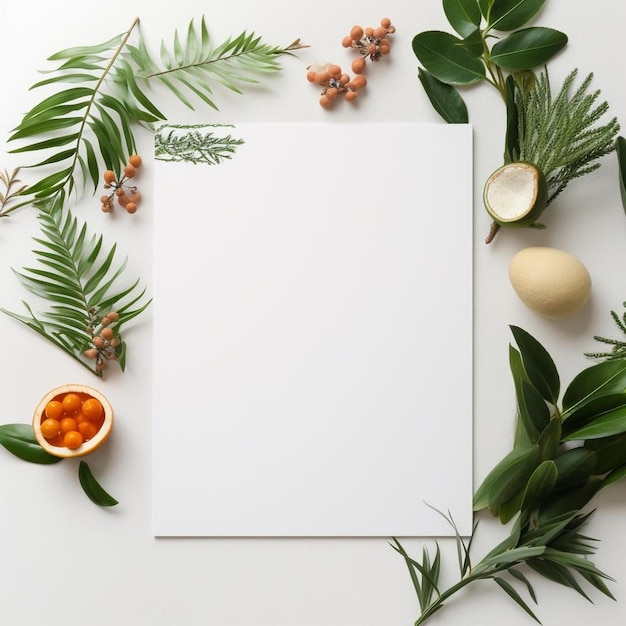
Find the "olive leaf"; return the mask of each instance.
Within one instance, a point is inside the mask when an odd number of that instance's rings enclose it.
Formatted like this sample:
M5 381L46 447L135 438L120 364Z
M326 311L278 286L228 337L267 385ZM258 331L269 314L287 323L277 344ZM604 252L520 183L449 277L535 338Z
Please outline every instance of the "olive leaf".
M33 463L44 464L53 464L62 460L60 457L54 456L45 451L39 444L35 438L32 426L28 424L21 424L17 423L0 425L0 445L4 446L7 450L19 458Z
M118 501L105 491L94 476L88 464L84 461L80 461L78 471L79 481L85 493L89 498L93 502L99 506L105 507L109 507L117 505Z

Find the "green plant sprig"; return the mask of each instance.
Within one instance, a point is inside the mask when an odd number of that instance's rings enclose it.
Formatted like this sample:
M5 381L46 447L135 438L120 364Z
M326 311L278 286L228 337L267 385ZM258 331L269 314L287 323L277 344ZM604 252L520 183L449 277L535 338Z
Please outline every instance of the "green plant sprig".
M48 72L49 76L33 85L31 89L53 86L62 88L45 98L28 111L9 137L10 142L27 142L11 152L24 155L45 154L35 163L25 166L42 173L42 177L19 193L29 194L22 204L63 206L70 198L80 195L89 180L95 193L101 181L102 168L110 170L119 175L129 155L136 152L135 128L141 125L149 127L167 118L148 95L155 82L165 85L187 106L193 108L192 97L216 109L212 86L217 84L241 94L240 85L258 82L253 76L280 71L279 57L304 47L298 39L285 47L268 46L257 36L245 32L214 48L203 16L199 28L191 20L184 37L175 32L171 53L162 41L159 63L155 61L147 49L138 28L139 20L135 19L127 31L101 44L73 47L54 53L48 60L59 64Z
M615 360L626 359L626 337L619 339L614 339L599 335L595 335L594 339L599 342L612 347L610 351L599 351L584 353L587 357L606 360ZM620 316L616 311L611 310L610 315L618 329L626 336L626 312ZM626 308L626 301L622 304Z
M545 578L574 590L589 600L583 582L612 598L605 581L612 579L593 565L589 558L595 551L595 540L580 533L592 513L584 510L599 491L626 477L626 360L610 360L588 367L574 377L561 397L560 377L553 360L543 346L523 329L511 326L518 347L509 346L509 358L517 399L517 426L513 448L489 473L474 495L474 511L488 511L504 524L512 522L511 534L475 565L471 564L470 549L476 526L468 543L461 538L450 515L443 515L456 531L461 579L445 591L439 588L440 556L438 545L433 558L425 548L421 560L411 558L396 539L393 546L403 557L409 569L421 611L415 626L425 622L461 589L480 580L492 580L534 620L540 621L515 585L520 586L536 604L536 595L521 566L530 568Z
M157 128L154 135L155 149L155 159L159 161L174 162L204 163L211 165L219 164L225 159L231 159L238 147L244 143L243 139L234 137L230 134L216 133L215 129L233 128L232 125L217 124L213 125L199 124L190 125L174 124L164 124Z
M506 81L508 75L522 75L527 71L543 65L567 45L568 38L564 33L550 28L527 25L543 7L545 0L443 0L443 9L455 35L441 31L424 31L415 36L412 43L414 53L422 66L419 70L419 78L426 93L434 108L448 123L468 123L468 110L458 88L483 82L492 86L506 99Z
M139 280L123 287L116 286L125 269L126 261L114 266L116 245L106 252L102 235L88 237L86 224L80 225L69 209L52 206L41 208L39 214L42 236L34 240L40 245L34 252L39 265L14 272L29 291L51 303L47 311L37 317L28 304L24 302L28 315L21 315L4 309L0 311L27 326L61 349L97 376L101 377L107 360L116 360L124 371L126 359L126 345L119 334L125 324L139 315L149 306L150 300L145 300L145 290L138 288ZM91 358L88 351L95 350L95 338L106 323L102 320L112 310L116 312L115 327L115 344Z

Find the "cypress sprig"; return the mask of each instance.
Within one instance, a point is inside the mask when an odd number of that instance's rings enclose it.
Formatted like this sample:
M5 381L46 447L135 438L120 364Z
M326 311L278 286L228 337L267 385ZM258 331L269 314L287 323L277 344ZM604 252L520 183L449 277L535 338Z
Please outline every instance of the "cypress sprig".
M565 79L557 95L553 98L547 69L539 75L529 90L517 89L519 147L518 160L534 163L546 176L550 193L548 203L552 202L572 180L591 172L600 167L599 159L613 151L620 126L615 116L604 124L596 125L609 109L607 101L597 102L601 91L588 92L594 74L588 74L576 90L571 94L577 72L575 68Z

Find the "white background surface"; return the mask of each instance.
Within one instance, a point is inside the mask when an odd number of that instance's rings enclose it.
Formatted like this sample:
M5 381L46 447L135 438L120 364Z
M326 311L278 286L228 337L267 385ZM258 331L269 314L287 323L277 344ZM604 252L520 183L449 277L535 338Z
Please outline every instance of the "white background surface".
M231 158L213 166L159 161L155 165L154 246L154 329L177 367L157 357L154 361L154 534L160 536L389 537L455 535L450 525L423 503L450 511L462 533L472 533L472 128L467 125L415 124L235 124L235 128L202 128L216 137L231 136L244 140ZM385 136L387 155L366 178L350 188L349 200L337 194L327 172L341 172L346 180L360 178L361 166L328 146L361 146L368 135ZM180 304L193 292L206 324L199 342L197 326L177 323ZM443 411L439 398L448 396L449 351L458 350L456 392ZM179 201L195 208L188 221L169 219L169 207ZM173 445L172 434L183 414L192 435ZM439 227L449 232L444 245L433 245L430 232ZM203 389L203 401L193 392L172 396L170 388ZM421 148L411 163L403 157L417 145ZM311 181L319 181L320 193L310 193ZM160 254L168 245L175 254ZM423 210L439 204L440 212ZM452 171L456 184L447 184Z
M0 454L0 543L2 556L0 618L4 624L111 624L258 626L398 626L412 623L417 611L405 566L383 539L325 540L156 540L151 536L150 361L155 350L167 358L167 347L152 337L149 313L125 335L131 346L127 373L110 377L105 390L118 411L114 438L89 461L95 473L122 505L107 512L90 505L78 485L75 464L64 462L53 467L34 466ZM21 2L0 4L2 111L0 129L4 137L39 95L27 92L48 54L71 45L100 42L126 29L135 15L141 16L144 33L153 45L204 12L216 42L245 29L254 29L272 43L285 44L299 36L313 47L285 61L285 71L242 97L224 93L213 121L230 121L235 112L242 121L438 121L419 85L410 44L412 36L423 29L449 30L439 2L322 1L301 7L286 1L177 2L171 4L116 1L92 6L70 0L63 3ZM596 349L593 334L616 334L608 313L626 298L624 267L626 224L618 196L615 160L607 160L601 170L571 185L546 216L546 232L502 233L490 247L482 244L489 223L479 203L481 182L501 163L504 111L496 93L483 86L467 95L475 134L475 452L474 481L476 485L512 445L514 401L508 366L509 324L518 324L536 336L554 355L564 381L588 364L582 353ZM538 22L564 30L571 43L550 65L554 82L575 67L595 73L595 84L620 118L626 110L621 48L626 7L617 0L592 5L582 0L550 0ZM569 590L537 580L540 617L545 625L622 625L626 602L626 545L623 540L626 486L621 484L601 496L588 533L601 539L595 563L619 581L612 587L618 603L593 593L594 606ZM512 293L505 271L514 252L528 245L550 245L571 251L586 264L594 280L592 302L579 316L564 322L546 322L527 312ZM92 376L10 319L0 319L2 422L29 421L31 411L44 391L71 380L93 384ZM340 42L353 23L373 23L388 14L398 28L388 66L372 66L367 95L356 109L343 105L331 113L318 108L316 91L304 78L306 65L318 61L349 62ZM150 173L142 173L144 203L135 217L119 214L112 219L100 214L97 201L85 201L78 214L130 255L129 272L140 274L150 288ZM529 623L529 618L496 588L478 585L431 620L433 625ZM1 283L2 305L16 310L23 295L9 269L31 262L29 238L38 232L34 217L25 211L0 224ZM477 557L492 547L506 531L485 516L475 544ZM455 551L451 542L443 541L447 583L455 578ZM202 317L187 302L181 306L180 317L202 327ZM172 206L172 220L185 220L186 206ZM406 548L419 555L423 541L406 541ZM206 120L206 111L188 114L190 121ZM168 101L167 113L178 116L181 107ZM376 138L371 150L384 152L384 139ZM147 155L152 139L143 135L142 150ZM3 168L19 164L7 156Z

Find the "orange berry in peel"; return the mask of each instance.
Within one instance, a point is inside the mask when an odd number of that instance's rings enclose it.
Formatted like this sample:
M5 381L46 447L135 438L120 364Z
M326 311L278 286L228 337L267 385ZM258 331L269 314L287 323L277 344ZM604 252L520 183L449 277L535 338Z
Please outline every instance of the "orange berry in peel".
M78 411L81 407L82 401L79 395L75 393L68 393L63 397L62 401L62 405L65 411L71 413Z
M60 434L60 425L58 420L50 418L48 418L41 422L41 432L43 436L47 439L52 439Z
M61 419L59 425L60 423L60 432L64 435L69 432L77 429L77 420L71 417L66 417Z
M84 421L79 423L77 428L79 433L81 434L84 440L89 440L93 438L98 432L98 427L92 422L88 421Z
M63 442L65 446L71 450L74 450L78 448L82 445L84 440L83 436L78 430L73 430L66 433L63 438Z
M51 418L57 420L61 419L65 411L63 405L60 401L56 400L52 400L47 403L45 408L44 413L47 418Z
M98 399L94 398L88 398L83 402L82 407L82 414L89 420L95 421L101 417L104 411L102 405Z

